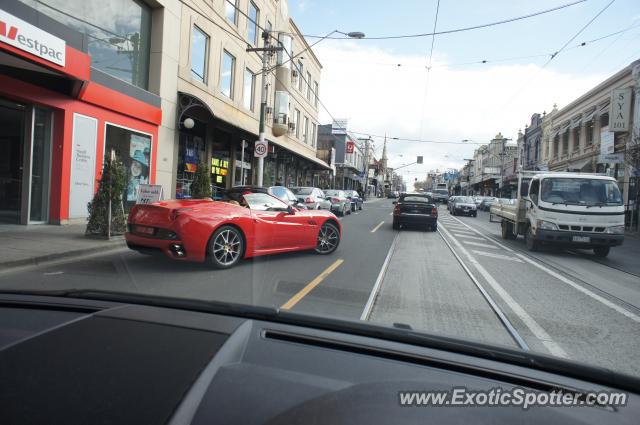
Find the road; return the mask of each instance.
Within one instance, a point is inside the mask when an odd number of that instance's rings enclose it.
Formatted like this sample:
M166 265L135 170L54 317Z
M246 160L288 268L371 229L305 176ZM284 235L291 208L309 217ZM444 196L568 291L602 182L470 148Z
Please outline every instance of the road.
M391 200L376 199L366 203L363 210L343 218L343 239L338 250L329 256L301 253L248 260L229 270L212 270L205 265L177 262L125 250L0 274L0 288L53 290L75 288L121 291L278 307L301 313L408 326L418 331L522 348L601 366L640 376L640 274L638 270L636 244L613 249L609 259L601 260L586 252L549 250L532 254L526 251L522 239L505 241L500 239L499 224L489 222L487 214L480 212L477 217L453 217L441 206L438 232L413 229L391 230Z

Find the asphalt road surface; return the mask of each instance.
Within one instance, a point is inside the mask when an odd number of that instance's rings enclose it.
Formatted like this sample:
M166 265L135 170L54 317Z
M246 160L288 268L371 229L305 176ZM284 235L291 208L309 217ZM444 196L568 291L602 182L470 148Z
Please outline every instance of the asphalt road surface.
M522 348L601 366L640 376L640 275L635 254L625 246L613 249L609 259L601 260L586 252L561 250L548 250L532 254L527 252L522 239L505 241L500 239L499 224L489 222L487 213L479 213L477 217L451 217L444 207L440 207L439 230L435 232L418 229L391 230L391 200L377 199L366 203L363 210L343 218L343 239L337 251L327 257L308 252L266 257L245 261L230 270L213 270L205 265L176 262L169 259L146 256L125 250L0 274L0 288L51 290L77 288L121 291L270 306L310 314L410 327L418 331Z

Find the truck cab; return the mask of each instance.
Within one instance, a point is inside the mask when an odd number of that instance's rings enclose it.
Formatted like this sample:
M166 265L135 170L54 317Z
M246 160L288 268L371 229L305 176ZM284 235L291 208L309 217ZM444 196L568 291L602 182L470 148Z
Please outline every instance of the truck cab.
M554 172L542 173L520 172L519 179L519 199L513 204L500 204L491 207L491 214L501 219L504 237L508 239L523 233L528 250L536 251L542 244L567 246L572 248L593 249L595 254L602 257L607 256L611 247L621 245L624 239L624 210L622 197L616 181L611 177L601 175L581 173L562 173Z

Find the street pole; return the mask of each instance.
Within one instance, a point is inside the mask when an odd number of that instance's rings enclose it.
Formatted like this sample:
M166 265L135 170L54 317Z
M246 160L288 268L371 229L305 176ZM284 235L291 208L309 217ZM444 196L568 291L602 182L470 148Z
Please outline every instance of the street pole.
M283 49L283 47L272 47L270 44L270 40L271 36L270 32L265 30L262 34L262 37L264 42L262 48L247 48L246 52L262 52L262 72L261 70L262 79L259 129L259 141L264 143L265 137L265 124L267 96L268 85L267 84L266 78L269 71L269 60L272 54ZM257 186L263 186L263 178L264 158L259 156L257 167Z

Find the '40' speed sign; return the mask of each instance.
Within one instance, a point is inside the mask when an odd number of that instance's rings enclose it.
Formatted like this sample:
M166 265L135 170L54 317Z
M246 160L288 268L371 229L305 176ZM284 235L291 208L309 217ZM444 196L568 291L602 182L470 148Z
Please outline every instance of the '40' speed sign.
M268 142L266 141L256 141L254 147L254 156L259 158L263 158L267 156L268 148Z

